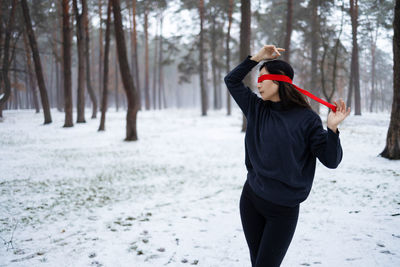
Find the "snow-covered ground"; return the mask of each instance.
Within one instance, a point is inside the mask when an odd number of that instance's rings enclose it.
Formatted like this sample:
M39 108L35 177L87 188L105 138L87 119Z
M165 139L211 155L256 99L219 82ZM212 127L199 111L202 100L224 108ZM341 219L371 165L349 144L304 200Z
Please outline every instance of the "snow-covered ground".
M99 121L90 119L90 109L86 114L87 124L75 124L73 128L63 128L64 114L52 109L53 124L43 125L43 115L28 111L3 111L4 121L0 123L0 227L0 266L188 266L221 267L250 266L249 254L241 225L239 210L239 199L246 176L244 161L244 133L240 133L242 114L237 108L229 118L224 111L208 111L208 116L202 118L198 109L151 111L139 111L138 116L138 142L125 142L125 112L110 110L107 115L105 132L97 132ZM360 116L350 115L339 127L344 156L338 169L328 169L318 161L313 187L308 199L300 204L299 220L292 242L281 266L358 266L363 267L388 266L400 266L400 162L387 160L377 155L384 149L390 114L374 114L364 113ZM326 111L323 107L322 119L326 128Z

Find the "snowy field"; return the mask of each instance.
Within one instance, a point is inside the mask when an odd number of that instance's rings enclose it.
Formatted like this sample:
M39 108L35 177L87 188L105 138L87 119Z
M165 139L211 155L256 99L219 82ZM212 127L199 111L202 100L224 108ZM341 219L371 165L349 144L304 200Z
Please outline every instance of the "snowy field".
M3 111L4 121L0 123L0 237L0 266L132 266L137 267L180 266L228 267L251 266L249 254L241 225L239 210L239 199L246 176L244 161L244 133L240 132L242 113L235 108L231 117L225 116L225 110L209 112L207 117L200 117L200 109L152 111L139 111L138 116L138 142L125 142L125 111L116 112L112 109L107 113L106 132L98 133L99 119L90 120L91 111L87 109L86 124L74 124L74 128L63 128L64 114L52 109L52 125L43 125L43 115L28 111ZM328 169L318 161L313 187L308 199L300 204L299 219L294 237L282 264L283 267L302 266L323 266L336 267L355 266L366 267L385 266L389 267L400 266L400 162L388 160L377 156L384 148L390 117L388 113L373 114L363 113L362 117L351 115L339 126L343 155L342 161L337 169ZM326 129L326 108L322 107L322 121Z

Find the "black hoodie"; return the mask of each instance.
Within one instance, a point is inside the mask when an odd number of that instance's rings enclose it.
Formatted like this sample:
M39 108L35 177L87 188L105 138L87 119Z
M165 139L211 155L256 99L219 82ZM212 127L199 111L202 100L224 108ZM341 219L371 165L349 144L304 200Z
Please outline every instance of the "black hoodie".
M342 158L342 150L339 137L339 130L335 133L330 128L324 129L319 115L311 109L301 107L297 107L286 110L282 108L282 102L265 101L259 97L248 87L243 84L242 80L259 62L251 60L249 55L246 59L225 76L224 80L230 93L246 117L247 121L247 126L245 138L245 164L248 172L247 178L252 189L260 197L274 203L285 206L293 207L304 201L309 195L315 174L316 158L325 166L332 169L337 168Z

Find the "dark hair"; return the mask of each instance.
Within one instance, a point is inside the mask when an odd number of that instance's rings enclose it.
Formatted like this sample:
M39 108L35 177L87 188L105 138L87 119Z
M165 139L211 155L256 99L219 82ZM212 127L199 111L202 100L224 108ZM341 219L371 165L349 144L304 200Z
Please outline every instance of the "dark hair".
M279 87L278 92L284 109L289 109L293 107L303 107L311 109L308 98L297 90L294 86L289 83L285 82L277 81L273 81L274 83L278 83ZM269 60L263 63L259 69L260 70L265 67L267 71L271 74L282 74L290 77L293 81L294 73L293 69L290 64L283 60L273 59L274 60Z

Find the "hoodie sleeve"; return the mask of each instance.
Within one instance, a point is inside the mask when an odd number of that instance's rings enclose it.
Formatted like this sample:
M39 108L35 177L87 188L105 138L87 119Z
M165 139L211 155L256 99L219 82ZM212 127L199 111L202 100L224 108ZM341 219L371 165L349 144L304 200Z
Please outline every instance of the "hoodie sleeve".
M247 58L227 74L224 78L225 83L230 93L238 105L245 115L247 117L249 106L251 101L255 101L259 98L256 93L255 93L248 87L244 85L242 81L245 77L251 70L255 66L260 62L251 60L251 55L248 55Z
M324 129L320 116L316 115L312 120L309 130L308 139L310 148L312 153L318 158L320 162L328 168L334 169L338 167L342 159L342 149L339 137L339 129L335 134L330 128Z

